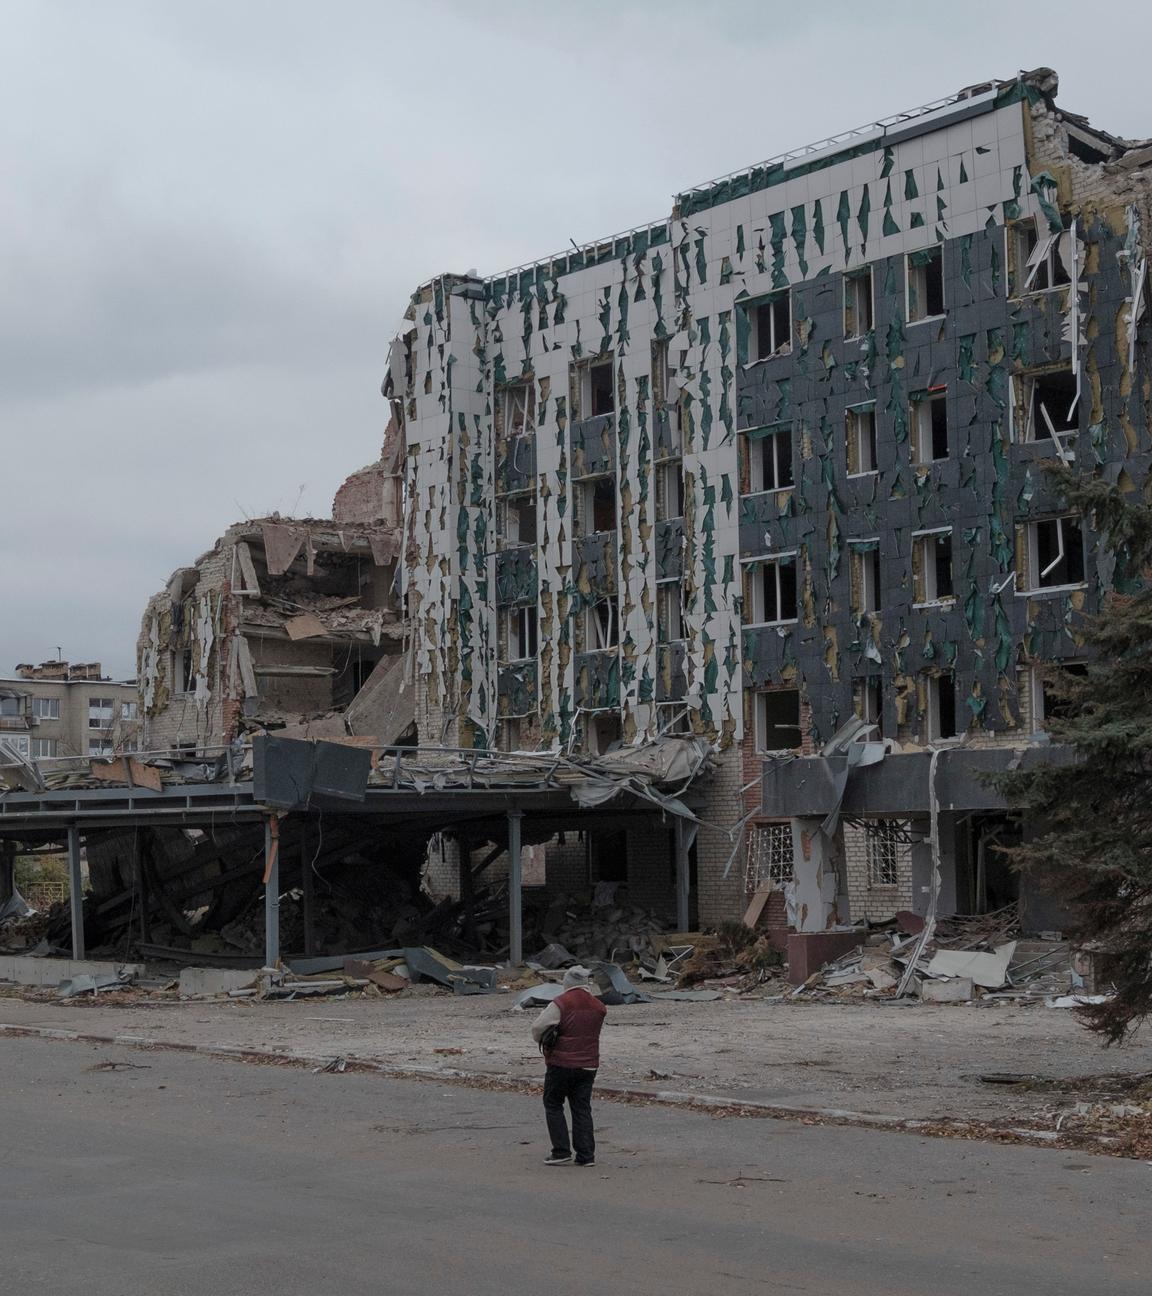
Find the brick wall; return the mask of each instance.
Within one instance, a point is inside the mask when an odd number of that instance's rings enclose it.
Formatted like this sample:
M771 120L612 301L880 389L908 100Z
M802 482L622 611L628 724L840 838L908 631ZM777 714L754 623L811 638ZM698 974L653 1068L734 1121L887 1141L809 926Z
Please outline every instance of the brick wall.
M844 850L850 908L849 921L863 920L878 921L892 917L899 910L912 909L912 881L911 846L901 843L896 847L897 881L896 886L873 886L870 879L866 835L862 828L852 825L844 825Z

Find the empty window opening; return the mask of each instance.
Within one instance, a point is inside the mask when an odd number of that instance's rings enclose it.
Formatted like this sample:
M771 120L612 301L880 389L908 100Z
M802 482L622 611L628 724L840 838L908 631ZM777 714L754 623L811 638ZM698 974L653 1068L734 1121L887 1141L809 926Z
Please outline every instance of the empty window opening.
M1033 221L1014 227L1014 247L1015 263L1014 282L1016 295L1045 291L1070 284L1070 279L1059 252L1059 236L1048 232L1040 236Z
M521 661L535 659L538 649L538 631L537 610L535 606L514 607L508 610L508 645L509 661Z
M661 410L666 407L668 395L668 380L669 342L666 338L651 342L651 377L653 401L656 409Z
M588 744L592 755L603 755L621 742L622 736L622 722L618 712L602 712L593 716L588 726Z
M597 651L617 648L619 640L618 609L615 599L603 599L586 608L585 619L585 643L588 651Z
M533 383L518 383L508 385L500 390L502 410L502 421L503 435L507 437L516 436L535 429L535 388Z
M894 888L899 886L901 861L906 852L907 824L901 821L889 820L877 820L867 824L865 828L865 842L869 888Z
M614 395L613 362L609 361L596 363L589 366L589 406L591 418L614 412Z
M913 399L914 454L916 462L923 465L949 458L949 444L946 393L941 389L921 394Z
M800 746L802 739L800 717L800 692L795 689L772 689L758 692L754 695L755 711L755 731L757 750L761 752L792 750Z
M943 259L942 248L936 247L909 254L907 261L908 285L908 320L914 322L943 315L945 310L943 276Z
M850 475L870 474L877 471L876 423L874 406L847 409L845 418L848 471Z
M746 434L746 445L748 460L748 488L750 493L757 493L790 489L794 486L794 467L791 426L786 426L766 432L762 431Z
M870 676L856 680L853 686L853 702L854 712L857 717L867 723L876 726L874 731L863 736L868 739L873 740L884 736L883 721L883 686L879 676Z
M755 336L753 353L757 359L764 359L774 355L784 353L791 348L791 291L785 291L754 307L753 324Z
M749 875L754 888L769 882L781 888L793 879L793 841L790 821L779 822L753 825L749 840Z
M613 477L605 476L585 480L579 485L581 507L579 521L581 534L588 535L605 532L615 532L617 525L617 501L616 484Z
M1025 398L1027 402L1024 423L1024 440L1035 442L1051 438L1055 443L1058 455L1064 460L1074 454L1079 427L1077 381L1070 367L1025 378Z
M657 585L657 638L660 643L678 642L684 638L684 601L682 584L678 581L665 581Z
M535 545L537 541L537 515L535 494L531 493L509 497L504 501L502 513L503 517L503 540L510 545Z
M949 739L958 736L956 698L954 674L945 673L937 676L930 677L927 682L928 728L928 740Z
M847 275L844 280L844 333L847 338L862 337L872 330L874 321L873 314L873 279L871 267L858 273Z
M750 575L753 624L769 624L793 622L798 616L796 556L792 554L762 560L750 565Z
M658 464L655 469L655 499L656 519L661 520L684 517L685 486L682 460L676 459Z
M879 540L849 541L852 607L854 614L859 615L870 612L880 611L882 606Z
M1033 731L1043 733L1047 721L1071 718L1075 713L1075 705L1067 696L1061 696L1061 681L1086 678L1088 671L1087 662L1059 662L1033 667L1031 674L1032 680Z
M913 536L913 569L917 604L930 604L954 597L952 554L952 533L950 529Z
M175 693L187 693L195 690L192 650L185 650L173 654L172 662L173 666L173 685Z
M1027 524L1027 579L1023 587L1026 592L1082 585L1085 579L1084 540L1081 519L1075 516L1065 516Z

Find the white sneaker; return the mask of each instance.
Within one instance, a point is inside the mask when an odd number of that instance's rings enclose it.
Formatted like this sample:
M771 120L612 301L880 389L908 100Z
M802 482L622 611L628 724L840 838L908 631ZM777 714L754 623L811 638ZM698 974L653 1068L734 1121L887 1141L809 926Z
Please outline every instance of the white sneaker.
M544 1165L561 1165L571 1163L573 1159L572 1153L562 1155L558 1156L554 1154L545 1159Z

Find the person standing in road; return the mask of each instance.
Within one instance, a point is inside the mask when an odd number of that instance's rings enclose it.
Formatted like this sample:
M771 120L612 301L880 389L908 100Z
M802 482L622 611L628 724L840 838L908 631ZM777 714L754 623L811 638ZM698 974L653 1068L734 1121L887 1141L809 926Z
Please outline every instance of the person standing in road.
M563 978L563 992L542 1010L532 1027L533 1039L543 1047L546 1070L543 1099L551 1146L545 1165L572 1164L574 1149L576 1166L591 1166L596 1162L591 1097L599 1062L599 1038L607 1010L591 986L591 973L579 965L567 970ZM566 1100L571 1110L571 1140L564 1108Z

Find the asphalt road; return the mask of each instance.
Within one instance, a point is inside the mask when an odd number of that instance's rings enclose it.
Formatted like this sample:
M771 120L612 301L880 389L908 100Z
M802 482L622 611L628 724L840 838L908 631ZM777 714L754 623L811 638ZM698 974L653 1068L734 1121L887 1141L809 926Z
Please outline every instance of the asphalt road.
M558 1296L746 1293L917 1296L1147 1296L1152 1253L1147 1232L1152 1166L1097 1156L754 1119L721 1119L657 1108L600 1103L598 1164L592 1169L543 1167L547 1147L538 1103L523 1097L353 1074L335 1075L109 1047L10 1038L1 1042L0 1290L22 1295L79 1291L88 1296L361 1296Z

